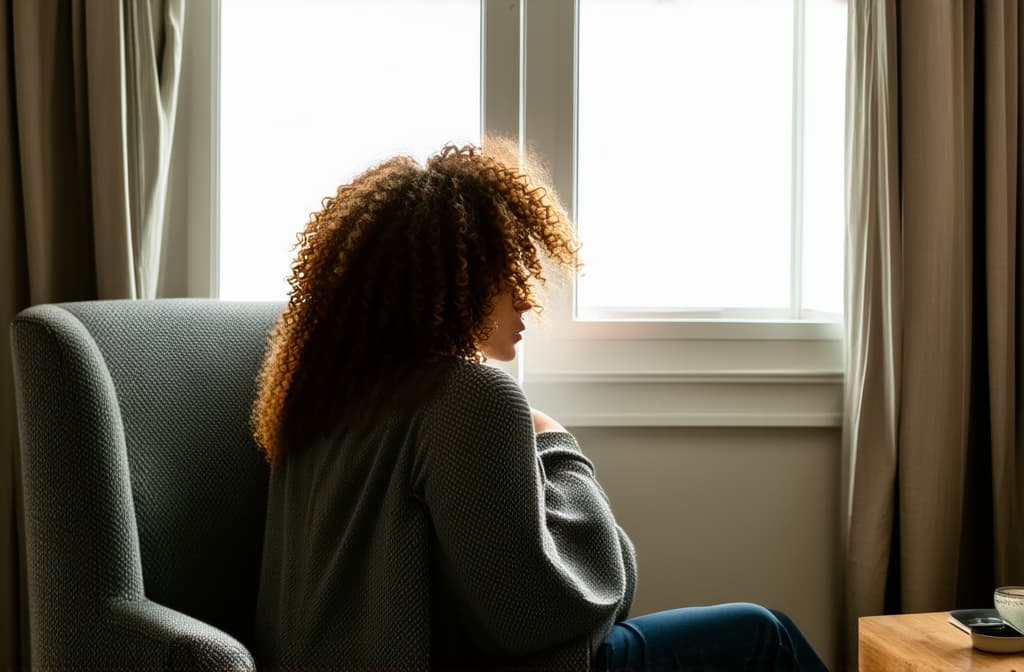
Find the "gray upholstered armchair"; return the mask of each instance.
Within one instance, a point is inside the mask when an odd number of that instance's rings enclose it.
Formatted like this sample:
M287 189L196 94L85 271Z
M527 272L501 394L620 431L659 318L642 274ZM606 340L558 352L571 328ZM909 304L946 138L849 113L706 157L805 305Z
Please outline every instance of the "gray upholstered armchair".
M94 669L254 669L248 648L258 580L269 469L250 438L248 419L266 336L283 305L192 300L104 301L37 306L23 311L11 326L24 484L32 667Z

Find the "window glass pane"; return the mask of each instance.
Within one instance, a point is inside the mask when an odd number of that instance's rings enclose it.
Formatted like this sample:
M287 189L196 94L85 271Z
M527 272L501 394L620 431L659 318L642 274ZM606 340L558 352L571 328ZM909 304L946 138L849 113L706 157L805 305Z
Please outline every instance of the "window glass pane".
M803 269L803 308L842 315L843 295L844 205L844 139L847 0L806 0L804 156Z
M283 299L287 291L286 279L296 237L324 197L373 163L402 152L421 160L447 142L480 144L480 2L474 0L223 0L221 46L220 297L232 299Z
M584 275L580 278L578 298L580 309L619 307L674 309L785 308L790 304L790 221L792 140L793 0L581 0L579 14L579 139L577 220L583 245Z

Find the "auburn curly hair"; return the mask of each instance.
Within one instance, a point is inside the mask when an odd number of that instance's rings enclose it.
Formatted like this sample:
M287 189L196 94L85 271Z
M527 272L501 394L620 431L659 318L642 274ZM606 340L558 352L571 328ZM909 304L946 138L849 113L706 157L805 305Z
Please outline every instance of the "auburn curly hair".
M298 237L287 305L271 333L252 415L255 438L271 462L295 450L328 430L367 424L382 407L406 404L431 387L415 383L429 380L446 356L481 362L477 347L491 332L486 320L499 293L510 290L515 300L537 303L532 282L546 283L541 260L553 260L565 272L578 266L578 245L566 213L551 191L520 170L507 142L494 141L486 154L476 147L447 145L423 165L406 156L396 157L366 171L325 200Z

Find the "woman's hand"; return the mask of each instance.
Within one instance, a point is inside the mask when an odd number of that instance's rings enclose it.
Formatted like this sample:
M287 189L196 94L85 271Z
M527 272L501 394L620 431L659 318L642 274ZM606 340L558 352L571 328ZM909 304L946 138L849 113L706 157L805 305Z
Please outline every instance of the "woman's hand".
M535 408L531 408L535 431L537 434L550 431L565 432L565 428L557 421L543 412Z

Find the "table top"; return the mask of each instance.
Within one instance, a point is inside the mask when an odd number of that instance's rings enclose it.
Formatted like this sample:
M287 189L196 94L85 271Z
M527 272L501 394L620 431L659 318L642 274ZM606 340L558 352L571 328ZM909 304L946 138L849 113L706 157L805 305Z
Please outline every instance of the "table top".
M970 636L950 623L948 612L863 617L859 619L859 672L896 672L904 670L928 670L986 672L1024 672L1024 654L990 654L973 648Z

